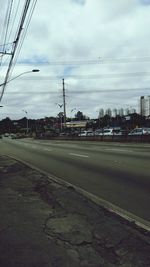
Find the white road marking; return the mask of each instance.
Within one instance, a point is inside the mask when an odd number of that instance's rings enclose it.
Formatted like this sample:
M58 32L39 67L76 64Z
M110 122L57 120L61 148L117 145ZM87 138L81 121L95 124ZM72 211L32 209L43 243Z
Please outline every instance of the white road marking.
M42 150L49 151L54 151L51 149L45 148Z
M82 157L89 158L89 156L87 155L77 154L73 153L69 153L69 155L77 156L78 157Z
M133 152L133 150L125 149L109 148L104 148L104 150L111 151L125 152Z

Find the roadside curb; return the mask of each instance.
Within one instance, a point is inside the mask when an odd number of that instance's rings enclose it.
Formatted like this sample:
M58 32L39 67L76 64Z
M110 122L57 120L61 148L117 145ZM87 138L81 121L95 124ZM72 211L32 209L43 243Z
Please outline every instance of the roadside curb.
M135 225L135 227L138 227L144 229L142 230L150 231L150 222L147 221L129 212L124 210L117 206L105 200L90 193L85 190L78 187L68 182L63 180L60 178L50 174L48 172L44 171L37 167L31 164L16 157L9 155L4 154L3 156L9 157L31 168L32 169L37 171L45 175L51 180L55 182L68 188L72 188L77 192L81 194L93 202L103 207L111 213L112 213L125 220L129 223L131 223Z

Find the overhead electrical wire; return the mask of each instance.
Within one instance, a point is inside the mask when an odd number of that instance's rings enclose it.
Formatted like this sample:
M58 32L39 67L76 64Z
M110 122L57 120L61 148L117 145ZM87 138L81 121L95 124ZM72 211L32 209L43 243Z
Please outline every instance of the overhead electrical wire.
M12 5L12 0L11 0L7 3L9 4L7 6L5 1L5 4L3 5L6 5L6 15L4 18L4 19L5 20L1 19L1 34L0 39L1 49L1 53L3 54L5 53L5 49L7 36L8 29L10 20L11 9ZM1 67L2 63L3 57L1 57L0 64Z
M143 57L139 57L115 58L100 57L96 59L87 59L69 60L61 60L63 61L57 60L52 60L39 63L42 65L47 65L51 66L60 65L64 66L69 65L91 65L98 64L96 65L109 64L127 63L148 62L150 62L150 56L145 56Z
M116 88L111 88L99 89L101 88L95 89L91 88L87 89L82 89L82 88L78 90L78 89L71 90L65 93L70 94L82 94L89 93L87 94L100 93L117 92L123 92L125 93L127 91L137 91L150 90L150 87L144 88L140 87L142 88L122 88L114 89ZM19 95L28 94L32 95L37 94L35 95L42 94L57 94L61 92L59 91L54 90L52 91L34 91L36 92L30 91L23 91L25 92L17 91L10 91L10 92L8 91L5 93L10 94L21 94Z
M11 59L10 58L10 63L8 68L9 70L9 74L10 72L10 66L12 66L12 57L14 60L14 57L18 43L21 33L23 23L24 23L25 16L28 9L28 7L30 3L31 0L29 0L25 2L24 7L21 18L20 19L20 23L17 30L16 36L14 37L15 39L14 43L14 47ZM2 89L2 93L3 95L3 91ZM7 73L6 76L8 76Z
M0 101L1 101L4 93L7 82L8 81L10 77L12 72L12 68L14 68L16 62L19 54L17 48L18 50L18 46L19 47L19 53L27 31L27 29L31 20L32 15L36 4L37 0L33 0L33 5L32 3L31 12L29 9L29 5L30 7L31 0L26 0L26 2L25 2L21 18L20 17L20 21L16 34L13 49L12 53L8 67L5 78L3 85L2 90L0 97ZM19 46L22 33L23 27L25 23L25 22L27 19L27 26L25 30L25 35L24 33L23 38L21 41L21 45L20 48ZM26 19L27 15L29 12L29 18ZM17 57L16 56L17 53Z
M31 21L32 16L37 2L37 0L34 0L29 12L28 19L26 21L26 25L24 25L24 31L22 35L22 40L20 42L18 49L18 51L15 56L14 61L14 65L12 69L12 72L16 64L19 54L23 44L24 40L26 36L29 25Z
M45 76L36 77L36 78L36 80L60 80L64 78L65 80L70 79L102 79L117 79L121 77L124 78L128 77L129 78L130 78L147 75L148 76L150 76L150 72L144 71L146 72L137 72L129 73L125 72L121 73L113 73L95 74L82 74L84 75L77 74L63 75L49 76L45 77ZM34 80L35 78L29 77L30 78L25 78L28 80Z
M10 25L10 21L12 9L13 0L10 0L10 6L8 8L8 14L6 16L6 21L7 19L6 24L6 29L4 38L4 42L3 51L5 52L7 40L9 25Z
M134 57L120 58L116 58L100 57L96 59L83 59L65 60L54 60L40 62L40 65L53 66L58 66L56 65L65 66L71 66L94 65L112 64L129 63L138 63L136 62L145 63L149 63L150 61L150 56L144 56L142 57ZM16 64L21 65L27 66L32 64L39 63L37 60L37 62L33 61L33 63L31 60L31 62L27 64L26 62L19 62Z
M11 36L11 35L13 31L14 26L17 19L18 14L17 16L19 10L20 2L22 0L19 0L17 5L16 10L14 5L13 8L12 14L14 10L14 14L12 19L12 23L9 34L8 40L10 40Z

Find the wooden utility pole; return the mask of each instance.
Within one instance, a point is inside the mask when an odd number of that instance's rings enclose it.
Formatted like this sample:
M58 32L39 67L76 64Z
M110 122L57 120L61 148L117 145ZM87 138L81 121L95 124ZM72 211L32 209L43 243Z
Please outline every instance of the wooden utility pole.
M63 87L63 100L64 114L64 126L66 129L66 107L65 94L65 86L64 79L62 79Z

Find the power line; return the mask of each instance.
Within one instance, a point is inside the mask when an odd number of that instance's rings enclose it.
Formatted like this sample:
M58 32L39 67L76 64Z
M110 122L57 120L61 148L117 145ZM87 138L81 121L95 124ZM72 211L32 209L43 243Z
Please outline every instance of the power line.
M12 53L8 67L3 85L1 94L0 99L1 102L5 89L8 80L11 75L12 71L12 67L14 68L17 58L19 54L18 52L17 54L17 50L21 36L22 31L25 21L29 8L31 0L26 0L23 10L23 11L16 35L13 48ZM21 45L18 50L19 50L19 53L22 46L23 40L24 42L25 35L31 19L35 5L37 1L38 0L34 0L30 11L29 12L29 19L27 21L27 27L25 31L25 33L21 42Z
M21 39L20 43L18 47L18 50L15 56L14 61L14 65L11 72L11 74L16 64L19 54L23 44L24 40L26 36L29 25L31 21L32 16L37 2L37 0L33 0L33 3L29 11L29 13L28 18L27 18L25 23L26 23L24 26L24 31L22 35L22 41Z
M144 71L146 72L142 72L124 73L113 73L95 74L87 74L79 75L81 74L71 75L65 75L47 76L40 76L35 78L33 77L23 78L21 79L30 80L48 80L46 81L55 80L62 80L63 78L68 79L72 78L79 79L102 79L121 78L127 78L125 77L131 78L141 76L150 76L150 72L148 72Z
M115 89L115 88L97 89L92 88L87 89L71 90L70 88L69 94L80 94L89 93L87 94L100 93L120 92L133 91L139 91L150 90L150 86L149 88L144 87L146 88L140 87L142 88L121 88ZM36 92L30 91L26 91L22 92L18 91L6 91L6 94L18 94L22 95L27 94L33 95L36 94L34 95L43 94L47 94L51 95L52 94L57 94L61 92L59 91L54 90L52 91L34 91Z
M49 66L61 65L65 66L68 65L87 65L100 64L98 65L107 64L112 64L125 63L129 63L146 62L150 62L150 56L146 56L142 57L138 57L128 58L130 57L124 58L107 58L100 57L96 59L91 59L87 60L87 59L63 60L49 60L51 61L40 62L40 63L42 65L51 65ZM31 64L36 63L35 62L36 61L29 63ZM25 63L21 62L17 64L23 64ZM39 63L39 62L36 62L37 63Z
M48 76L47 77L45 76L36 77L36 81L37 80L60 80L64 78L67 79L73 78L78 79L97 79L116 78L120 78L120 77L124 78L129 77L129 78L147 75L148 76L150 76L150 72L148 72L144 71L146 72L141 72L125 73L112 73L96 74L85 74L81 75L79 74L73 75L73 74L68 75L64 75ZM35 78L29 77L28 80L34 80Z
M16 19L17 21L17 15L19 10L20 2L22 0L19 0L17 5L16 9L15 8L13 5L14 9L13 8L12 14L13 12L13 11L16 13L14 13L14 17L12 19L12 24L9 34L8 40L9 40L13 31L13 30L15 23ZM15 11L14 10L15 9L16 10Z
M13 0L11 0L10 5L8 9L8 18L5 19L7 19L6 30L4 40L4 46L3 51L5 51L5 47L6 45L8 32L10 21L10 20L12 9Z

